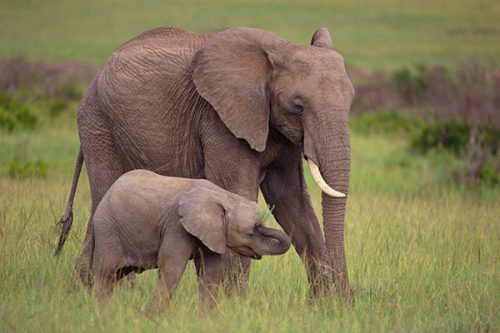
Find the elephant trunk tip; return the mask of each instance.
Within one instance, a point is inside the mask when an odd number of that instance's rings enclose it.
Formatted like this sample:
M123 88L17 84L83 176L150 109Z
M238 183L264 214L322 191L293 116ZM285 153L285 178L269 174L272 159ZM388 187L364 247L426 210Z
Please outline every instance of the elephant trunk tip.
M265 236L267 241L272 245L271 247L272 249L269 254L272 255L280 255L288 251L291 245L291 241L287 234L282 231L277 230L269 228L263 226L259 226L257 230L263 235Z

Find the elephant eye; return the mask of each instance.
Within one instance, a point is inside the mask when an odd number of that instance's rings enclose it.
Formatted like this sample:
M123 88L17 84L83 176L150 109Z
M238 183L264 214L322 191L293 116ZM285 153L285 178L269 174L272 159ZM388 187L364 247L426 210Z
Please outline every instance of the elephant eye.
M250 231L246 232L247 235L251 237L254 236L258 226L260 225L255 225L254 228L253 227Z
M299 98L294 98L292 101L293 109L293 113L300 114L302 114L304 110L304 105L303 101Z

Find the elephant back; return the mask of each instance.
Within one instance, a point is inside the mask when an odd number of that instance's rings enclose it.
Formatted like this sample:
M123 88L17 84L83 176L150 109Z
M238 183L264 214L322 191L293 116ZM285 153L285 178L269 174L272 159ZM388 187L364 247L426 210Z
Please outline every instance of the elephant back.
M154 45L158 47L166 47L175 49L187 47L197 49L203 45L208 36L209 35L202 35L191 32L187 30L175 27L158 27L153 29L146 31L121 45L116 51L124 51L147 45Z

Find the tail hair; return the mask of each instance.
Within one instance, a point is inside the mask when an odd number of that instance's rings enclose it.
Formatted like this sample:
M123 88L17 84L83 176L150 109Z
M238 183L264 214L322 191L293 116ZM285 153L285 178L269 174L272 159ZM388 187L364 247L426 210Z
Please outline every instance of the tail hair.
M54 254L56 257L59 256L71 229L73 221L73 203L75 195L79 177L84 160L82 151L80 146L77 158L75 168L72 185L66 208L65 214L63 215L58 223L61 225L61 231L58 243Z

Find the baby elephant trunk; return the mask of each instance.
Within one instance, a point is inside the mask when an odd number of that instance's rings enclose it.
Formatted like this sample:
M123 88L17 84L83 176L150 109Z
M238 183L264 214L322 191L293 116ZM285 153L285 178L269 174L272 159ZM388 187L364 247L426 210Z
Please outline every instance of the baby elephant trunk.
M290 247L291 243L290 239L287 234L282 231L270 228L263 226L258 226L257 231L263 236L261 244L263 249L265 253L261 254L274 255L279 255L285 253Z

